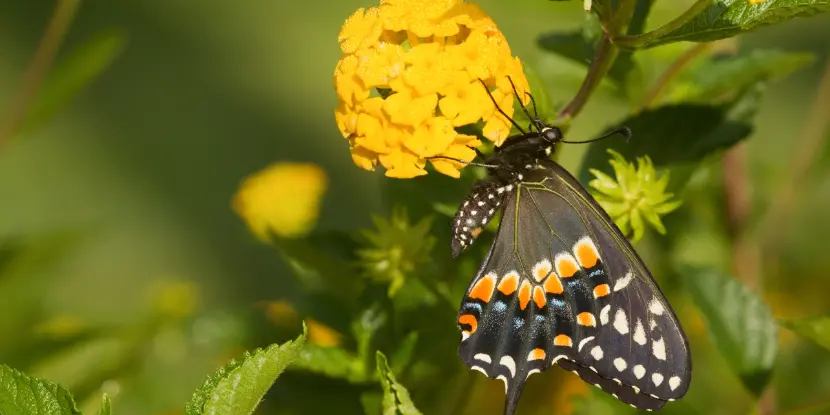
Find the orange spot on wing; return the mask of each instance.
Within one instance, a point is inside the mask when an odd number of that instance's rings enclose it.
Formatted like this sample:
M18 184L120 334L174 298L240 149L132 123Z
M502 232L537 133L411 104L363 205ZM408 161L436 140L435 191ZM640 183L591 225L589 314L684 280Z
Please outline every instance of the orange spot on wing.
M568 336L563 334L560 334L554 337L554 344L555 346L559 346L572 347L573 343L571 337Z
M582 312L577 315L577 323L583 326L596 326L596 320L592 313L588 312Z
M534 348L529 354L528 359L529 361L536 360L544 360L546 356L546 354L544 350L540 348Z
M476 331L478 322L475 316L471 314L463 314L465 315L460 316L458 320L459 323L471 326L471 330L469 331L470 335Z
M558 277L555 273L552 273L550 277L546 280L544 284L544 288L547 293L555 294L559 294L563 293L563 287Z
M525 280L526 281L522 281L521 288L520 286L519 293L520 309L523 310L526 308L530 300L531 294L531 286L529 282Z
M479 299L486 303L489 302L493 294L494 289L495 285L495 275L491 274L488 274L476 282L474 286L470 292L470 298L475 299Z
M599 259L598 254L596 250L592 244L586 241L583 241L578 244L576 248L576 254L580 264L582 265L582 267L587 269L592 267L596 265Z
M557 259L557 268L559 275L563 278L569 278L574 276L578 270L577 265L571 256L562 256Z
M483 230L483 228L481 227L477 227L472 230L471 233L472 238L476 238L480 235Z
M541 282L551 271L551 266L549 261L545 260L536 265L533 271L533 275L537 282Z
M498 286L498 290L505 295L510 295L516 291L519 285L519 277L517 273L511 271L506 275L502 279Z
M597 298L603 297L609 294L610 292L610 288L608 284L599 284L601 285L597 285L594 289L594 296Z
M533 299L538 308L543 308L547 303L547 302L543 289L539 286L535 286L533 292Z

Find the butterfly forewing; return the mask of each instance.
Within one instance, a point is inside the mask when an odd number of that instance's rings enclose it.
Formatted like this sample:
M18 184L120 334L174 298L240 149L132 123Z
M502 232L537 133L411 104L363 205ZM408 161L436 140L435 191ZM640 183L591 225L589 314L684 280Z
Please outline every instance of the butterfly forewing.
M460 353L463 361L472 368L505 381L508 397L505 413L512 415L527 376L556 364L575 372L586 381L640 409L659 409L669 400L683 396L688 388L691 371L687 342L675 315L641 260L607 215L569 173L552 161L544 160L511 192L506 194L500 229L488 256L468 289L459 314L459 324L463 331Z

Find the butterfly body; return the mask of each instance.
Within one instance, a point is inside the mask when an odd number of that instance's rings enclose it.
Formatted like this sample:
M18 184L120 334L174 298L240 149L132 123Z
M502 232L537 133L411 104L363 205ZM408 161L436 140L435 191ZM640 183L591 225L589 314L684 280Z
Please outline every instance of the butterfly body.
M691 361L686 338L674 313L640 258L607 214L574 177L548 157L555 143L563 138L560 130L535 120L538 131L511 137L486 161L490 177L476 184L457 212L453 224L452 254L457 255L474 241L484 226L501 210L502 218L495 240L462 301L457 320L462 336L459 353L466 366L505 383L507 398L504 414L513 415L527 377L557 364L638 409L654 410L686 394L691 376Z
M527 173L536 168L540 160L549 156L557 139L561 138L561 129L549 127L542 131L547 135L534 133L511 137L487 160L489 178L475 184L469 196L463 201L452 222L452 253L455 258L477 238L481 231L493 217L501 206L506 194L512 192L515 186L522 182Z

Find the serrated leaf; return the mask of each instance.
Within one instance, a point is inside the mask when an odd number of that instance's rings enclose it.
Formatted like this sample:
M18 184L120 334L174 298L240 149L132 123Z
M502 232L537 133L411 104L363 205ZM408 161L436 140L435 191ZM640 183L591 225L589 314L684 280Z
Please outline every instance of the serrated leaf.
M233 360L206 379L201 387L196 391L187 405L185 411L187 415L218 414L226 415L251 414L255 410L262 398L277 378L299 355L305 345L307 331L304 324L304 333L295 340L287 342L281 345L274 344L265 349L258 349L252 352L246 352L243 357Z
M830 11L830 0L766 0L755 5L746 0L716 0L695 17L678 28L663 35L649 40L641 46L650 47L681 41L707 42L727 38L765 26L783 22L794 18L810 16Z
M399 413L403 415L421 415L421 412L417 409L412 401L406 388L397 381L388 364L388 362L384 354L378 351L376 355L377 367L384 395L382 401L383 415L395 415Z
M717 57L707 61L691 71L687 71L689 75L674 82L665 95L667 102L680 102L709 103L742 91L756 83L783 77L814 62L815 56L809 53L793 53L771 50L754 50L749 53L735 56Z
M300 353L298 358L291 367L292 370L303 370L324 375L329 377L343 379L353 383L363 383L372 379L367 375L363 359L348 351L338 347L323 347L312 344L308 344Z
M830 316L818 316L812 317L780 321L784 327L785 327L812 341L825 349L830 350Z
M99 415L112 415L112 403L110 398L108 394L105 393L102 397L102 402L101 407L99 411Z
M22 130L24 131L45 121L62 108L79 92L97 78L101 73L107 69L123 50L125 42L125 35L120 32L109 32L96 35L76 50L71 52L66 60L57 64L38 93L36 100L23 123Z
M29 376L7 366L0 364L0 414L53 415L70 415L81 414L74 401L71 393L55 383Z
M710 339L748 390L756 396L760 396L770 379L778 348L777 339L777 325L767 305L755 294L734 278L713 269L684 266L681 270L685 285L700 310L709 332Z

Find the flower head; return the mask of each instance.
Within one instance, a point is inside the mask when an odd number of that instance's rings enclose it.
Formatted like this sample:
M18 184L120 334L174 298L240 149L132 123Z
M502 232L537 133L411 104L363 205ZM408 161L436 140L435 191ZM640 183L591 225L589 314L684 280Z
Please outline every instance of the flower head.
M508 78L512 80L523 103L527 103L529 87L520 61L513 56L505 38L492 20L477 5L459 0L382 0L379 6L356 11L343 25L339 37L342 55L335 69L334 81L339 103L335 116L339 130L349 142L353 160L361 168L372 170L380 162L389 177L409 178L424 174L427 160L441 173L457 177L463 164L449 160L428 158L440 156L469 161L475 157L474 149L482 144L477 137L458 133L456 127L482 122L482 135L500 146L511 130L511 122L497 111L487 91L509 117L513 114L513 89Z
M668 171L658 177L651 159L647 156L637 159L637 164L627 162L621 154L609 149L609 153L612 157L610 163L615 173L616 180L597 170L589 169L596 178L588 182L590 186L599 192L593 195L615 222L623 233L629 236L634 243L643 237L645 226L643 219L662 235L667 231L661 221L660 217L671 212L680 206L681 202L677 200L672 200L673 194L665 191L669 181L669 175Z
M316 165L309 163L290 163L282 162L274 164L244 180L233 200L233 208L245 221L251 231L260 239L267 242L272 235L283 237L298 237L311 230L319 212L319 204L327 186L327 177L324 171Z
M396 208L389 219L378 217L372 217L376 230L364 230L363 235L368 243L366 247L357 252L367 276L378 281L389 282L388 294L391 298L403 286L406 276L416 271L418 266L430 262L429 254L434 243L434 237L430 236L431 218L425 218L414 224L411 223L405 210Z

